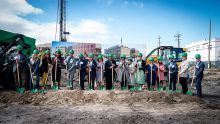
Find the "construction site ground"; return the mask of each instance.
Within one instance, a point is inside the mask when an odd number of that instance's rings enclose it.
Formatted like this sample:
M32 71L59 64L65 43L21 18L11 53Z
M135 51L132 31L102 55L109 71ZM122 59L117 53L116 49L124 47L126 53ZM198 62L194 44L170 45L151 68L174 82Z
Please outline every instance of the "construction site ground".
M80 123L84 124L88 123L92 124L101 123L99 124L108 123L112 124L125 123L133 124L150 123L160 123L162 124L179 123L213 124L220 124L220 70L216 69L206 70L203 82L203 98L199 98L195 95L191 96L178 93L173 93L165 91L160 92L156 91L149 91L145 90L141 91L130 91L126 90L122 91L117 88L111 91L104 91L96 90L92 91L68 90L63 86L59 91L48 90L46 94L26 92L23 94L16 93L15 91L10 91L2 89L0 91L0 123L32 124L53 123ZM192 88L193 92L195 93L195 88Z

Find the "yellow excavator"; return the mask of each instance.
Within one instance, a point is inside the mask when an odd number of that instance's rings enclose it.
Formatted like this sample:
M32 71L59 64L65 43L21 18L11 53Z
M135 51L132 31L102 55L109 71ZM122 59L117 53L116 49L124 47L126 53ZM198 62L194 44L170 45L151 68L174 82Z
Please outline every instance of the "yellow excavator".
M147 55L145 59L146 59L146 63L149 63L148 60L149 57L153 57L155 62L157 62L157 58L158 56L162 56L163 58L164 65L165 64L167 64L169 60L169 58L168 58L170 54L174 55L175 61L176 61L178 65L182 62L181 55L184 51L185 53L187 49L185 48L178 48L171 46L162 46L158 47L154 49Z

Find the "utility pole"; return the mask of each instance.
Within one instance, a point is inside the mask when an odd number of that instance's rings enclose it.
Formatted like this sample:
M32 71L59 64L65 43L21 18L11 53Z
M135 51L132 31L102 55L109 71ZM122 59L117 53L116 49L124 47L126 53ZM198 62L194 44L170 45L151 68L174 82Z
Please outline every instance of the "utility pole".
M211 47L211 21L210 19L209 28L209 37L208 50L208 68L211 68L210 53Z
M178 42L178 48L180 48L180 39L181 41L180 37L183 35L181 34L179 32L173 36L175 37L177 42Z
M161 42L160 39L161 41L161 36L159 35L157 39L158 39L158 43L159 47L161 46Z

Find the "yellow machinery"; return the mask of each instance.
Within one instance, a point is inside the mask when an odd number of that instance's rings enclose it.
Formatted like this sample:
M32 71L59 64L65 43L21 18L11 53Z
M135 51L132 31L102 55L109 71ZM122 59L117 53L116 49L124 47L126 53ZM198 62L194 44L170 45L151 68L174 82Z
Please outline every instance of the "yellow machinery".
M162 46L158 47L152 50L146 57L146 63L149 63L148 59L149 57L153 57L155 62L157 62L157 58L158 56L162 56L163 58L164 65L165 64L167 64L169 60L169 56L170 54L174 55L175 61L176 61L178 65L182 62L181 55L184 52L186 52L186 48L176 48L172 46Z

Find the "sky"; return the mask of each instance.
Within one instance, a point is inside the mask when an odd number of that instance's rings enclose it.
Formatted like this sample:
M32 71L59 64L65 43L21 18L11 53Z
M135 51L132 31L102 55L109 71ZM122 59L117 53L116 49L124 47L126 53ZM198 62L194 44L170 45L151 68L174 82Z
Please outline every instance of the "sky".
M182 47L194 41L198 41L208 39L209 27L209 21L212 20L212 38L220 37L220 0L67 0L67 30L71 33L68 37L68 41L75 42L89 42L102 43L104 49L121 43L121 37L124 45L130 47L139 49L142 52L148 52L158 46L158 36L161 35L161 45L168 45L177 46L177 40L176 42L174 36L178 31L181 35L181 45ZM0 29L1 29L17 33L21 33L36 38L36 44L49 43L54 40L58 40L58 34L55 38L56 30L57 12L58 0L0 0Z

